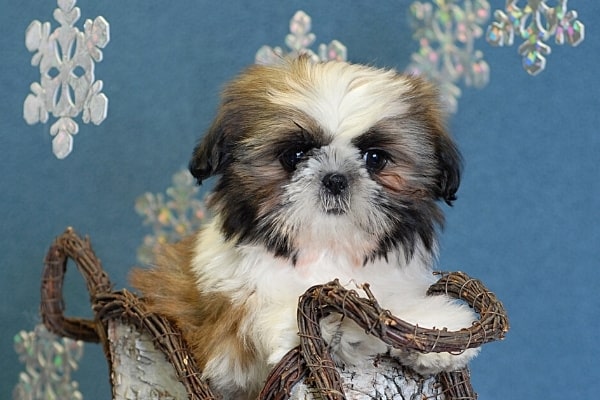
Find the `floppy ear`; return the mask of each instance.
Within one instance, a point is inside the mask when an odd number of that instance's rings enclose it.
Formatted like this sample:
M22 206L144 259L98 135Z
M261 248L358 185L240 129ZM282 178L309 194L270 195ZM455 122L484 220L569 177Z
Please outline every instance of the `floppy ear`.
M456 194L460 184L462 165L462 158L456 146L448 134L439 135L439 140L437 144L438 172L437 180L438 190L437 195L439 199L443 199L447 204L451 206L453 202L457 199Z
M462 164L462 158L452 138L446 130L446 113L442 111L441 100L438 89L425 79L417 75L409 75L408 78L412 88L410 103L413 107L411 114L420 120L426 126L430 136L431 143L434 147L434 156L436 163L435 179L433 191L436 200L443 200L450 206L455 199L460 183Z
M189 169L191 173L196 179L199 185L203 180L208 178L213 175L220 173L229 162L230 156L229 146L226 139L226 130L222 121L223 117L219 115L209 130L200 142L195 148L189 165Z

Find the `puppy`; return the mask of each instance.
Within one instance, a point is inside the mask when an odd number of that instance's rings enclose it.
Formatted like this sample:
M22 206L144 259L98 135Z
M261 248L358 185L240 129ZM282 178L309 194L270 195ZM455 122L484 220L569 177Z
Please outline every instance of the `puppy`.
M316 63L302 57L274 66L252 66L226 87L217 117L193 154L189 169L199 183L213 175L221 175L207 204L215 217L196 235L157 254L157 265L148 270L134 270L131 283L143 293L152 311L169 317L181 329L209 384L225 398L238 399L255 397L271 368L292 348L299 344L296 312L298 297L313 285L337 279L355 289L355 284L368 282L381 305L399 317L423 327L458 329L470 326L476 317L468 307L443 296L426 296L427 288L435 281L430 269L436 254L436 230L444 221L437 201L453 202L460 182L461 157L445 128L436 91L422 79L386 70L340 62ZM358 365L391 349L348 320L334 314L321 323L324 336L338 362ZM403 363L424 374L461 368L478 352L474 348L458 355L446 353L403 353L391 350Z

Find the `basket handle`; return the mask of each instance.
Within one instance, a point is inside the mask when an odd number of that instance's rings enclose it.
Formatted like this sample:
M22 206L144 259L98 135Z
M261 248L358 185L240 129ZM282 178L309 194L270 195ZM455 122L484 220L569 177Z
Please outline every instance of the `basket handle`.
M41 289L41 304L40 308L43 324L52 332L58 335L77 340L82 340L88 342L101 342L100 332L104 332L100 321L65 316L65 304L63 296L63 286L68 260L72 259L83 276L92 300L99 294L110 292L112 286L108 277L102 268L101 264L91 248L89 239L82 240L77 236L72 228L68 228L65 232L54 241L45 258Z

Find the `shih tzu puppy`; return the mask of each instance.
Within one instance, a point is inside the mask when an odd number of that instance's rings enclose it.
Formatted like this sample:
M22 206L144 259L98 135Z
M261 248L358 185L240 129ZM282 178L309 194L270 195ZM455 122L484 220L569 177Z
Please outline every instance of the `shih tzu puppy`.
M366 281L382 306L404 320L425 327L455 330L471 326L476 317L470 308L443 296L426 296L426 290L436 280L431 271L436 251L436 231L444 219L437 202L453 203L460 182L461 158L445 127L436 91L422 79L387 70L339 62L317 63L302 57L274 66L252 66L226 87L217 117L193 154L189 170L199 182L214 175L221 175L208 203L214 217L197 235L162 250L153 269L132 272L132 284L142 292L151 311L167 316L179 327L210 385L226 398L239 399L255 397L270 370L287 351L299 344L296 312L298 297L313 285L337 279L351 288ZM475 348L459 354L398 352L372 336L347 319L333 314L321 322L323 334L337 362L358 365L388 351L406 365L425 375L462 367L478 352Z

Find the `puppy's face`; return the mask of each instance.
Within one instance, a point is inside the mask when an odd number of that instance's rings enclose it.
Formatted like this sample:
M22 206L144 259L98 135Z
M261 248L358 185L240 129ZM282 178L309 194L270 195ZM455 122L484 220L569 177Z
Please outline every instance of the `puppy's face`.
M239 244L260 244L278 256L288 257L295 262L323 251L335 252L363 263L398 249L410 258L418 244L430 251L435 244L435 226L444 222L436 201L442 199L449 203L454 200L460 177L460 156L444 129L435 91L422 80L388 71L337 62L317 63L301 58L276 67L254 66L226 87L219 113L208 133L195 150L189 169L199 182L214 174L222 174L209 203L221 222L224 235Z

